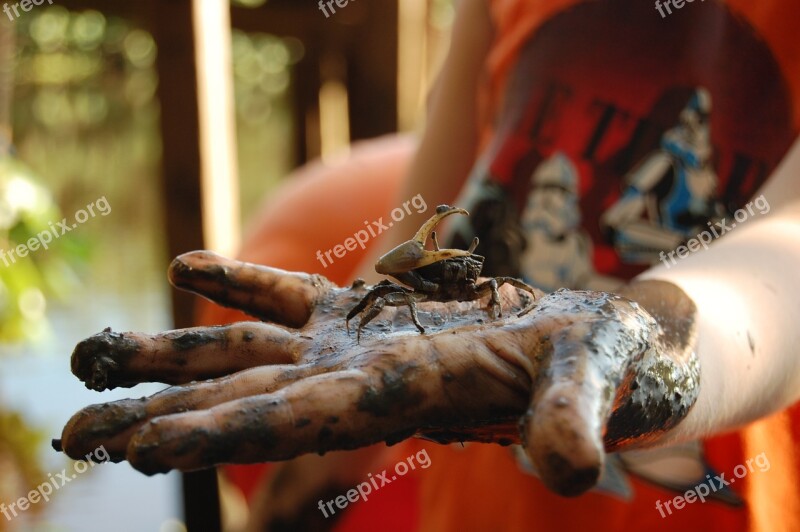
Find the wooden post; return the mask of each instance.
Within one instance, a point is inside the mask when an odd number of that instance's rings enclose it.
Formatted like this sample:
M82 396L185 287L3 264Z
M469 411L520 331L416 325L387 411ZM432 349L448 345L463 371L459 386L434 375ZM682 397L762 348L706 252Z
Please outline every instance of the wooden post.
M195 40L192 11L192 0L153 0L155 7L153 22L158 51L159 99L161 107L162 157L163 171L162 180L168 250L170 258L191 250L204 248L201 188L202 163L201 156L201 142ZM211 469L182 475L184 519L189 531L202 530L215 531L221 529L216 469ZM192 325L196 296L173 289L172 296L174 327L187 327Z

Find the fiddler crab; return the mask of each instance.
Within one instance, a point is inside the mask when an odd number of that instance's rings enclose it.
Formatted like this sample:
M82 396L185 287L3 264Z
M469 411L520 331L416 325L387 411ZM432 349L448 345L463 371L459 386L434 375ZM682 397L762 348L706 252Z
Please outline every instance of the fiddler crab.
M440 302L476 300L490 294L489 311L492 320L503 316L498 288L504 284L509 284L532 295L534 301L518 315L523 316L534 307L535 293L532 287L517 279L509 277L494 277L478 284L477 281L483 267L484 257L473 253L480 240L475 236L468 250L456 249L441 249L434 228L446 217L453 214L470 215L465 209L440 205L433 216L424 223L412 239L401 244L379 258L375 266L376 272L394 278L406 287L386 280L375 285L359 303L346 316L346 327L349 335L349 321L363 312L357 330L357 340L360 341L361 330L380 313L386 305L395 307L405 305L409 307L412 320L420 333L426 332L418 318L416 302L431 301ZM429 235L433 243L434 251L424 249Z

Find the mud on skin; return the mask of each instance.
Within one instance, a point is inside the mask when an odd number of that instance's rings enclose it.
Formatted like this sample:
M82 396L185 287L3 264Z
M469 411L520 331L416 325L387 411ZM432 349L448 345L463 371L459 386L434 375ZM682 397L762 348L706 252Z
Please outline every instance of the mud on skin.
M263 321L280 323L292 328L302 328L312 315L318 297L324 297L332 292L333 285L323 276L292 273L263 266L226 259L208 251L197 251L182 255L173 260L169 269L170 282L176 287L193 292L210 299L223 306L240 310ZM277 292L292 292L297 298L275 297Z
M136 341L129 338L123 333L113 333L109 327L102 332L94 335L79 343L74 350L71 359L72 373L85 383L87 388L97 391L101 391L119 386L129 387L138 383L115 382L114 376L118 369L139 352L141 347Z
M186 286L232 307L245 301L246 310L276 314L292 307L295 317L312 315L307 324L296 334L279 327L261 329L249 338L249 327L235 329L223 340L215 327L187 335L185 331L156 335L117 334L106 331L79 344L72 362L77 374L96 389L175 370L174 358L187 360L181 376L209 373L208 368L222 359L229 374L245 353L280 353L280 357L267 361L267 356L257 365L277 365L267 385L257 380L251 396L242 396L243 382L221 403L205 403L195 412L178 398L163 401L154 420L141 419L134 403L121 419L132 426L141 425L127 449L132 464L150 474L175 468L190 470L228 461L239 463L288 459L300 453L356 448L380 441L397 442L415 433L439 441L490 441L506 444L522 440L517 421L533 406L529 398L551 384L556 373L562 372L574 386L566 403L580 419L604 410L598 426L612 419L605 446L648 440L679 421L696 397L697 367L687 350L693 316L668 288L649 283L626 294L657 318L662 328L650 327L651 318L634 303L614 295L585 292L561 292L542 297L533 313L518 318L515 311L527 304L524 295L511 288L501 290L503 319L486 320L486 302L420 304L420 319L428 332L419 335L406 308L386 309L362 331L361 345L344 331L345 314L370 288L359 284L351 289L331 288L314 278L226 261L226 269L214 271L213 257L205 253L183 257L173 275L186 276ZM553 483L563 493L572 494L592 481L594 471L574 464L564 452L543 456L540 464L552 471ZM75 417L96 416L97 426L73 433L66 429L64 439L113 436L119 425L99 419L102 413L90 407ZM551 362L564 330L572 346L593 347L588 356ZM203 276L185 273L204 268L229 280L223 291ZM225 386L217 380L180 386L191 392ZM572 401L587 394L580 386L594 380L600 382L587 401ZM189 355L194 349L207 355L202 361ZM276 394L286 401L286 408L275 407ZM101 376L94 368L117 364ZM608 319L608 326L592 328L591 323ZM549 435L557 443L562 434L553 428ZM278 286L302 302L289 301ZM262 285L272 290L268 297L258 290ZM225 341L228 353L213 348Z
M366 389L357 404L358 410L367 412L379 417L397 413L420 402L424 398L418 393L414 393L409 390L407 383L409 374L417 370L417 364L413 361L383 372L381 378L382 385L380 389L371 386Z
M683 419L694 404L699 393L700 373L700 364L693 347L697 335L696 306L679 288L670 283L659 281L633 282L621 291L636 296L638 301L660 324L661 336L651 348L647 356L636 361L617 394L618 400L608 424L605 440L606 447L610 452L634 440L638 443L655 440L662 434L673 428Z
M206 328L177 331L165 334L164 338L170 340L176 351L183 351L217 342L221 343L220 348L224 350L226 348L227 340L226 328L210 326ZM243 340L248 341L246 334L254 335L249 331L244 334Z
M148 399L124 399L108 403L98 404L87 407L71 419L64 431L65 435L64 439L53 439L53 447L58 451L63 451L74 457L85 456L102 444L103 444L112 462L119 462L125 459L125 444L118 441L119 435L132 430L147 419L146 405ZM75 431L79 431L80 438L74 437Z
M521 428L530 456L547 486L558 493L568 496L578 495L595 484L602 468L603 449L612 450L623 444L640 444L656 439L683 419L698 395L698 363L691 349L691 335L665 335L662 328L650 315L639 312L639 304L611 294L570 302L571 296L562 299L557 296L569 293L558 291L540 302L540 311L547 313L547 306L563 307L563 314L584 315L575 326L558 331L559 338L551 337L557 355L534 386L535 405ZM662 301L665 287L650 284L644 287L653 300ZM595 420L608 428L602 442L588 428ZM676 337L681 339L681 345L670 344ZM692 322L694 318L691 312L686 314L686 320Z

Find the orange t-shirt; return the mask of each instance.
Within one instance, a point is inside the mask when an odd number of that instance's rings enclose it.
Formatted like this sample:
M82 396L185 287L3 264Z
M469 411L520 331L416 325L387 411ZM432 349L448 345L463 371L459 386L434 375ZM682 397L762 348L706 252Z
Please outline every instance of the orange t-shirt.
M800 53L794 24L800 19L800 3L749 0L673 2L557 0L489 0L497 35L487 63L489 81L481 95L483 125L482 148L464 205L472 215L455 223L452 246L461 247L478 235L486 259L485 275L516 275L548 291L561 287L611 290L663 258L676 247L725 219L740 221L742 209L783 158L800 130ZM729 486L745 503L737 508L716 501L696 502L666 513L655 506L679 494L630 477L631 500L595 491L569 500L552 494L521 467L507 449L472 444L464 449L426 446L434 466L419 476L421 530L584 530L657 529L800 530L800 405L732 433L703 441L706 465L736 482ZM763 452L771 467L741 476L741 465Z
M481 99L485 123L481 154L488 174L473 176L480 194L468 199L472 215L467 225L455 226L455 240L468 241L478 233L487 257L501 257L487 267L519 275L538 285L613 287L658 261L658 252L693 235L706 224L743 206L781 159L800 128L800 48L794 44L793 26L800 13L800 4L765 0L693 1L660 13L652 2L561 0L490 0L497 36L488 60L489 80ZM594 491L572 500L554 495L522 467L509 449L491 445L441 446L413 439L397 444L386 468L424 447L432 465L397 480L363 503L349 506L336 528L340 530L583 530L657 529L800 530L800 405L703 443L708 465L729 478L737 466L762 453L769 458L770 470L751 472L729 487L745 502L738 508L713 501L691 504L662 518L655 505L678 494L631 477L631 500ZM355 251L326 269L315 258L316 249L327 249L364 224L390 211L413 148L410 144L385 140L354 151L354 160L333 169L312 167L271 202L244 246L242 258L279 267L322 273L339 283L347 283L362 255ZM614 207L640 201L649 208L633 217L615 217ZM334 198L370 198L357 210ZM204 321L217 323L241 316L208 314ZM657 228L644 239L634 228L644 224ZM551 218L536 218L543 206L551 209ZM542 262L532 253L551 248ZM507 226L495 231L499 219ZM498 216L497 205L507 208Z

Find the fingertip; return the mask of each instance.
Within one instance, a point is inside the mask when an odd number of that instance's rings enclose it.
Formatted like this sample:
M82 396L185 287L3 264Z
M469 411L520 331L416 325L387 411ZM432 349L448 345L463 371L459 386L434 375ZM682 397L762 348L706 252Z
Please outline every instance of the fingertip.
M71 355L70 363L72 373L82 381L88 389L99 391L109 390L118 387L130 387L136 384L119 379L120 367L122 363L139 352L141 347L138 341L132 338L130 333L114 333L109 326L101 332L83 340L77 344Z
M213 253L202 250L198 250L182 254L173 259L168 268L168 278L171 283L176 286L180 283L191 277L199 263L206 262Z
M63 429L61 439L54 440L54 447L56 440L60 444L60 450L72 459L81 460L101 446L103 446L112 461L119 461L125 458L125 450L130 433L146 416L145 406L141 400L123 400L113 403L91 405L81 410L72 416Z
M596 485L603 467L605 453L598 423L580 403L562 390L550 390L524 418L521 430L527 453L544 484L550 489L563 496L572 497L580 495Z
M209 250L199 249L201 250L195 250L183 253L176 257L173 262L178 261L190 265L198 265L204 262L217 262L227 260L224 256Z
M168 268L168 279L173 286L178 286L178 283L188 275L191 270L191 266L184 260L184 255L182 255L173 259Z
M578 467L563 455L556 452L549 452L541 459L534 462L546 486L556 493L565 497L578 497L595 486L599 479L601 465L594 465Z

